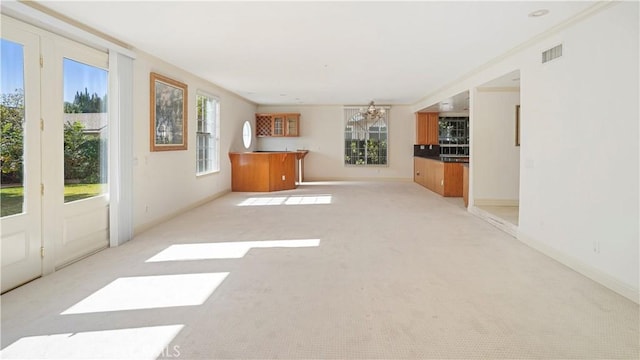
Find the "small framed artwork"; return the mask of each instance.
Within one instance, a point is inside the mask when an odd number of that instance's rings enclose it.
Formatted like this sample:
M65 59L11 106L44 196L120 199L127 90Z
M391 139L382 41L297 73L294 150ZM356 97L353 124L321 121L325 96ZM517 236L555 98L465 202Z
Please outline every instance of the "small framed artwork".
M187 122L187 106L188 98L187 85L156 73L151 72L150 77L150 144L151 151L160 151L187 150L187 137L188 133Z
M521 129L520 122L520 105L516 105L515 128L515 146L520 146Z

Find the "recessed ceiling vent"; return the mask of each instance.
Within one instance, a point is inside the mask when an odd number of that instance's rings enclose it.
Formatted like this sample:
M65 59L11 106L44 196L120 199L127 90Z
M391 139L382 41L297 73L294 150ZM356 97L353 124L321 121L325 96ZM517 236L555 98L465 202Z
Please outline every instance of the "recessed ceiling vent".
M558 58L562 56L562 44L560 44L543 52L542 53L542 63L546 63L554 59Z

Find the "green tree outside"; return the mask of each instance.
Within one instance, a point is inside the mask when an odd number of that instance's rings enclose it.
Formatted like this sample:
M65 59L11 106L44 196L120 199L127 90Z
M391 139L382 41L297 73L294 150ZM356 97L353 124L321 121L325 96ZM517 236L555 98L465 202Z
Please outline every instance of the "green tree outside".
M19 89L11 94L2 94L0 98L0 123L2 140L0 143L0 157L1 179L1 183L22 183L23 171L23 147L24 125L24 94L23 90Z
M106 112L107 98L106 94L102 98L96 93L89 95L87 88L85 88L84 92L76 92L73 102L64 102L64 113L101 113Z
M22 212L24 164L24 125L25 121L24 94L23 89L18 89L13 93L0 95L0 127L2 138L0 144L0 157L1 183L19 185L12 188L3 188L1 192L2 210L2 217ZM64 173L65 183L78 183L87 185L65 185L65 202L76 200L97 195L101 192L99 184L105 179L106 174L101 174L101 163L100 158L106 149L106 143L104 139L86 134L84 125L77 121L64 123ZM101 113L106 112L107 96L99 97L96 93L89 95L86 87L84 92L77 92L73 103L65 102L64 107L64 113Z

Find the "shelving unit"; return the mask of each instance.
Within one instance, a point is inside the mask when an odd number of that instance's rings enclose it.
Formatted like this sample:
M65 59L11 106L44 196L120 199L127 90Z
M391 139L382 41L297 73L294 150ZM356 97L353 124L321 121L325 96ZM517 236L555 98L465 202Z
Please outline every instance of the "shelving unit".
M296 113L269 113L265 114L256 114L256 137L295 137L299 136L299 130L300 114Z

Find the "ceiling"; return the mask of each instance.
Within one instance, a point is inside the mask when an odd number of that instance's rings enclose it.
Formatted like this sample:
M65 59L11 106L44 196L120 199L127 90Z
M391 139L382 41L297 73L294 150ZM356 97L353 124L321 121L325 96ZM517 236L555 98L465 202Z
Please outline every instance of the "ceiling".
M595 4L583 1L467 2L310 2L114 1L41 1L41 5L86 25L142 51L160 58L256 103L265 105L298 104L335 104L354 105L365 104L372 100L379 104L413 104L479 66ZM547 8L550 14L540 17L528 17L529 12Z

